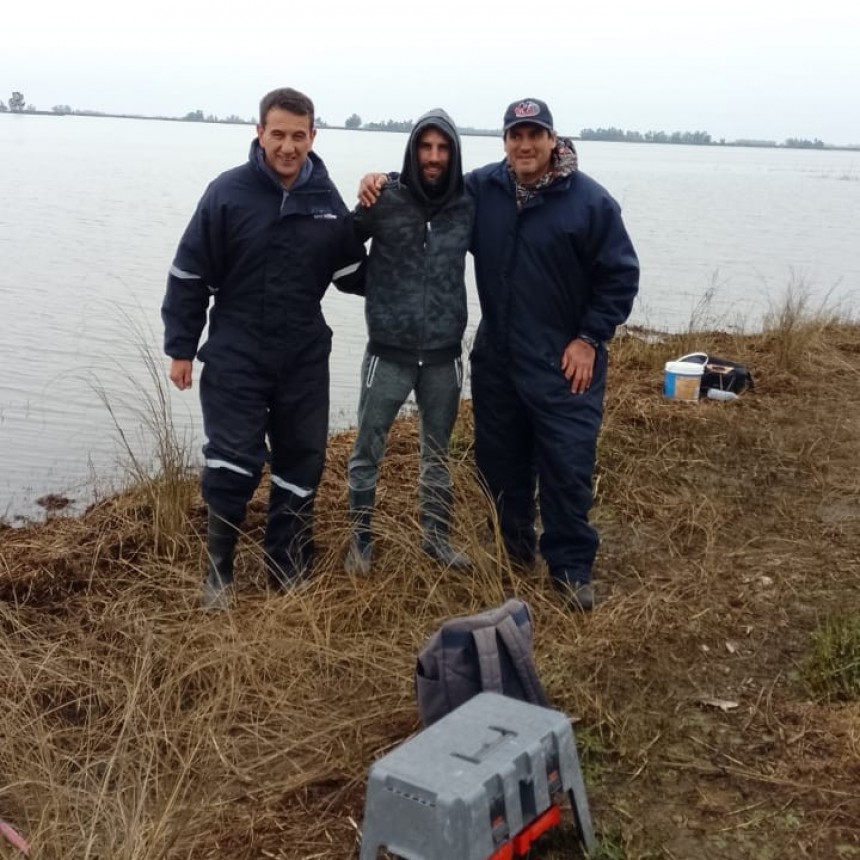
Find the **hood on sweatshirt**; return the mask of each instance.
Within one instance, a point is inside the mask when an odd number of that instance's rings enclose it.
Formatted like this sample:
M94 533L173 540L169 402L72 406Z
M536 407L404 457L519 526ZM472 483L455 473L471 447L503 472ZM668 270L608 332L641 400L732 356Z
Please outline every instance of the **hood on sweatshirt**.
M406 149L400 180L422 204L435 208L441 207L452 198L464 190L460 139L453 121L445 111L437 108L427 112L418 119L413 128ZM437 193L430 194L422 181L418 158L418 144L422 133L430 127L439 131L448 139L450 147L450 158L444 184Z

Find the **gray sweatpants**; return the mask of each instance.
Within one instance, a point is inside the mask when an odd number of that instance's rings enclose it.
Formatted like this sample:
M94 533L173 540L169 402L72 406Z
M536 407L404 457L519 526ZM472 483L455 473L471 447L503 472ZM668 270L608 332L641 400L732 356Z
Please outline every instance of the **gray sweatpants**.
M400 409L411 392L415 391L420 423L420 485L426 488L450 488L451 481L448 465L448 444L458 411L463 378L463 365L460 357L444 363L422 366L391 361L365 353L363 361L357 435L348 466L348 482L351 490L360 492L375 489L390 429Z

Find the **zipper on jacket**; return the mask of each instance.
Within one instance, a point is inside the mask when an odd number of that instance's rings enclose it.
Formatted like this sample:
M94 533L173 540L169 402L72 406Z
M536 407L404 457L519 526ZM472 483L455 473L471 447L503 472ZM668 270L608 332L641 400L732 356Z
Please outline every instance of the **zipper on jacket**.
M426 344L427 312L427 258L425 254L422 264L422 301L423 309L420 340L420 346L423 348ZM424 223L424 234L423 249L426 253L427 244L432 230L431 222L428 218ZM419 367L423 365L423 360L419 359Z

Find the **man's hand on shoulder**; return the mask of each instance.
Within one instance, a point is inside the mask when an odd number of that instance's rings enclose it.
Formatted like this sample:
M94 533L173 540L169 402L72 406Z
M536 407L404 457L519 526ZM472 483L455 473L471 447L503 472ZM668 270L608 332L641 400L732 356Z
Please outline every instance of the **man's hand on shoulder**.
M380 194L382 189L388 181L388 176L384 173L369 173L364 176L360 183L358 194L358 198L361 205L366 208L372 207L376 202Z
M169 372L169 377L172 383L180 390L185 390L192 387L192 360L178 359L172 359Z

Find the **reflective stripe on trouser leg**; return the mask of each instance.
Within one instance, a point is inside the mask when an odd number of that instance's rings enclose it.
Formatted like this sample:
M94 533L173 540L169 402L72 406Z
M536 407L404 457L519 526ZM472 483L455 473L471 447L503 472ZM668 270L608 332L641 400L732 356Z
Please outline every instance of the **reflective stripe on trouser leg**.
M206 439L203 449L205 463L201 483L202 494L209 507L232 522L240 523L244 518L247 504L258 484L267 455L265 436L267 420L267 384L247 367L222 368L212 361L204 364L200 379L200 396Z

